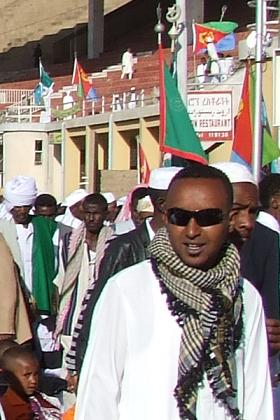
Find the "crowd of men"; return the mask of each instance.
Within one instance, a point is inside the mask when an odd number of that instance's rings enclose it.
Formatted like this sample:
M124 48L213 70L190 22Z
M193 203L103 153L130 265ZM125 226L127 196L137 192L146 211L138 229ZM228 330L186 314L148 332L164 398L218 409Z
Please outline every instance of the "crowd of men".
M225 420L267 420L280 419L280 316L279 271L280 173L264 176L259 186L247 167L238 163L224 162L208 166L190 161L185 168L173 167L152 169L148 185L139 184L130 191L125 200L118 201L112 193L89 193L82 189L73 192L59 204L51 194L38 194L35 178L17 175L5 185L0 212L0 281L2 293L0 313L0 418L11 420L24 419L129 420Z

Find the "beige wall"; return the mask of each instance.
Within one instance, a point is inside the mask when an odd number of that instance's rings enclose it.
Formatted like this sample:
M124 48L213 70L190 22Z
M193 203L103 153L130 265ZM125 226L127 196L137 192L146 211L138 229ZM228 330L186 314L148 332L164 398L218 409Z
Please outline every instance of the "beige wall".
M19 1L9 0L2 0L0 6L1 21L0 42L0 52L6 51L13 47L25 45L25 43L41 39L45 35L54 34L65 28L70 28L79 23L83 23L88 21L88 4L89 0L69 0L65 1L51 0L23 0ZM104 10L105 14L132 0L104 0Z
M4 162L4 183L11 179L13 176L20 175L32 176L36 179L38 188L41 191L48 191L48 137L47 133L41 132L9 132L3 134ZM35 153L35 140L43 140L43 160L41 165L34 165Z

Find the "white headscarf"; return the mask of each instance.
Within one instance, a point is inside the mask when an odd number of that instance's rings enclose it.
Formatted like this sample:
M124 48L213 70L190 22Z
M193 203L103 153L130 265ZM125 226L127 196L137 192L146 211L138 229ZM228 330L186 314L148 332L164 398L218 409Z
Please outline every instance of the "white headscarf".
M82 221L74 216L73 215L70 209L73 205L84 199L88 194L84 189L78 189L69 194L62 203L62 206L67 206L65 213L56 217L56 221L73 228L78 228L82 222Z
M70 207L75 204L84 199L88 194L85 189L77 189L69 194L64 200L61 204L63 206Z
M10 211L16 206L32 206L36 198L37 194L37 188L35 179L33 177L25 176L16 176L11 180L5 184L4 191L5 205L8 211Z

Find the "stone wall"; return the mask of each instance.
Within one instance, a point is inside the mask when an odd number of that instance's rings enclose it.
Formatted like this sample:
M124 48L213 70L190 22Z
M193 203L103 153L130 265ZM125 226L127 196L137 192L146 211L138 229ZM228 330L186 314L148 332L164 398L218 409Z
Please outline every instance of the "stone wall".
M73 27L78 24L87 22L88 16L88 0L69 0L65 1L49 0L2 0L0 8L1 21L0 40L0 53L8 51L10 48L22 46L29 42L40 40L43 36L54 34L64 29ZM105 14L132 0L104 0L104 4Z

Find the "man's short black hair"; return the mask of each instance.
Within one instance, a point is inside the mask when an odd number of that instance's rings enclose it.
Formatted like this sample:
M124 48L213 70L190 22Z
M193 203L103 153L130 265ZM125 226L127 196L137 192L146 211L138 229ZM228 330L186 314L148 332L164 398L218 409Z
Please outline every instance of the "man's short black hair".
M271 174L267 176L259 183L259 196L261 205L263 209L268 209L270 206L270 201L273 196L280 193L280 174Z
M171 187L177 180L189 178L189 179L193 178L200 179L198 178L211 179L215 179L220 180L223 184L225 188L228 198L230 208L232 207L233 201L233 190L232 185L227 176L223 172L216 168L206 165L196 165L196 166L184 168L177 173L172 180L169 186L168 191Z
M57 207L57 202L54 196L50 194L45 193L37 196L35 200L34 205L35 208L40 207Z
M98 193L94 193L86 196L83 201L83 207L84 209L86 205L100 205L104 211L106 211L108 207L108 205L107 201L102 194Z

